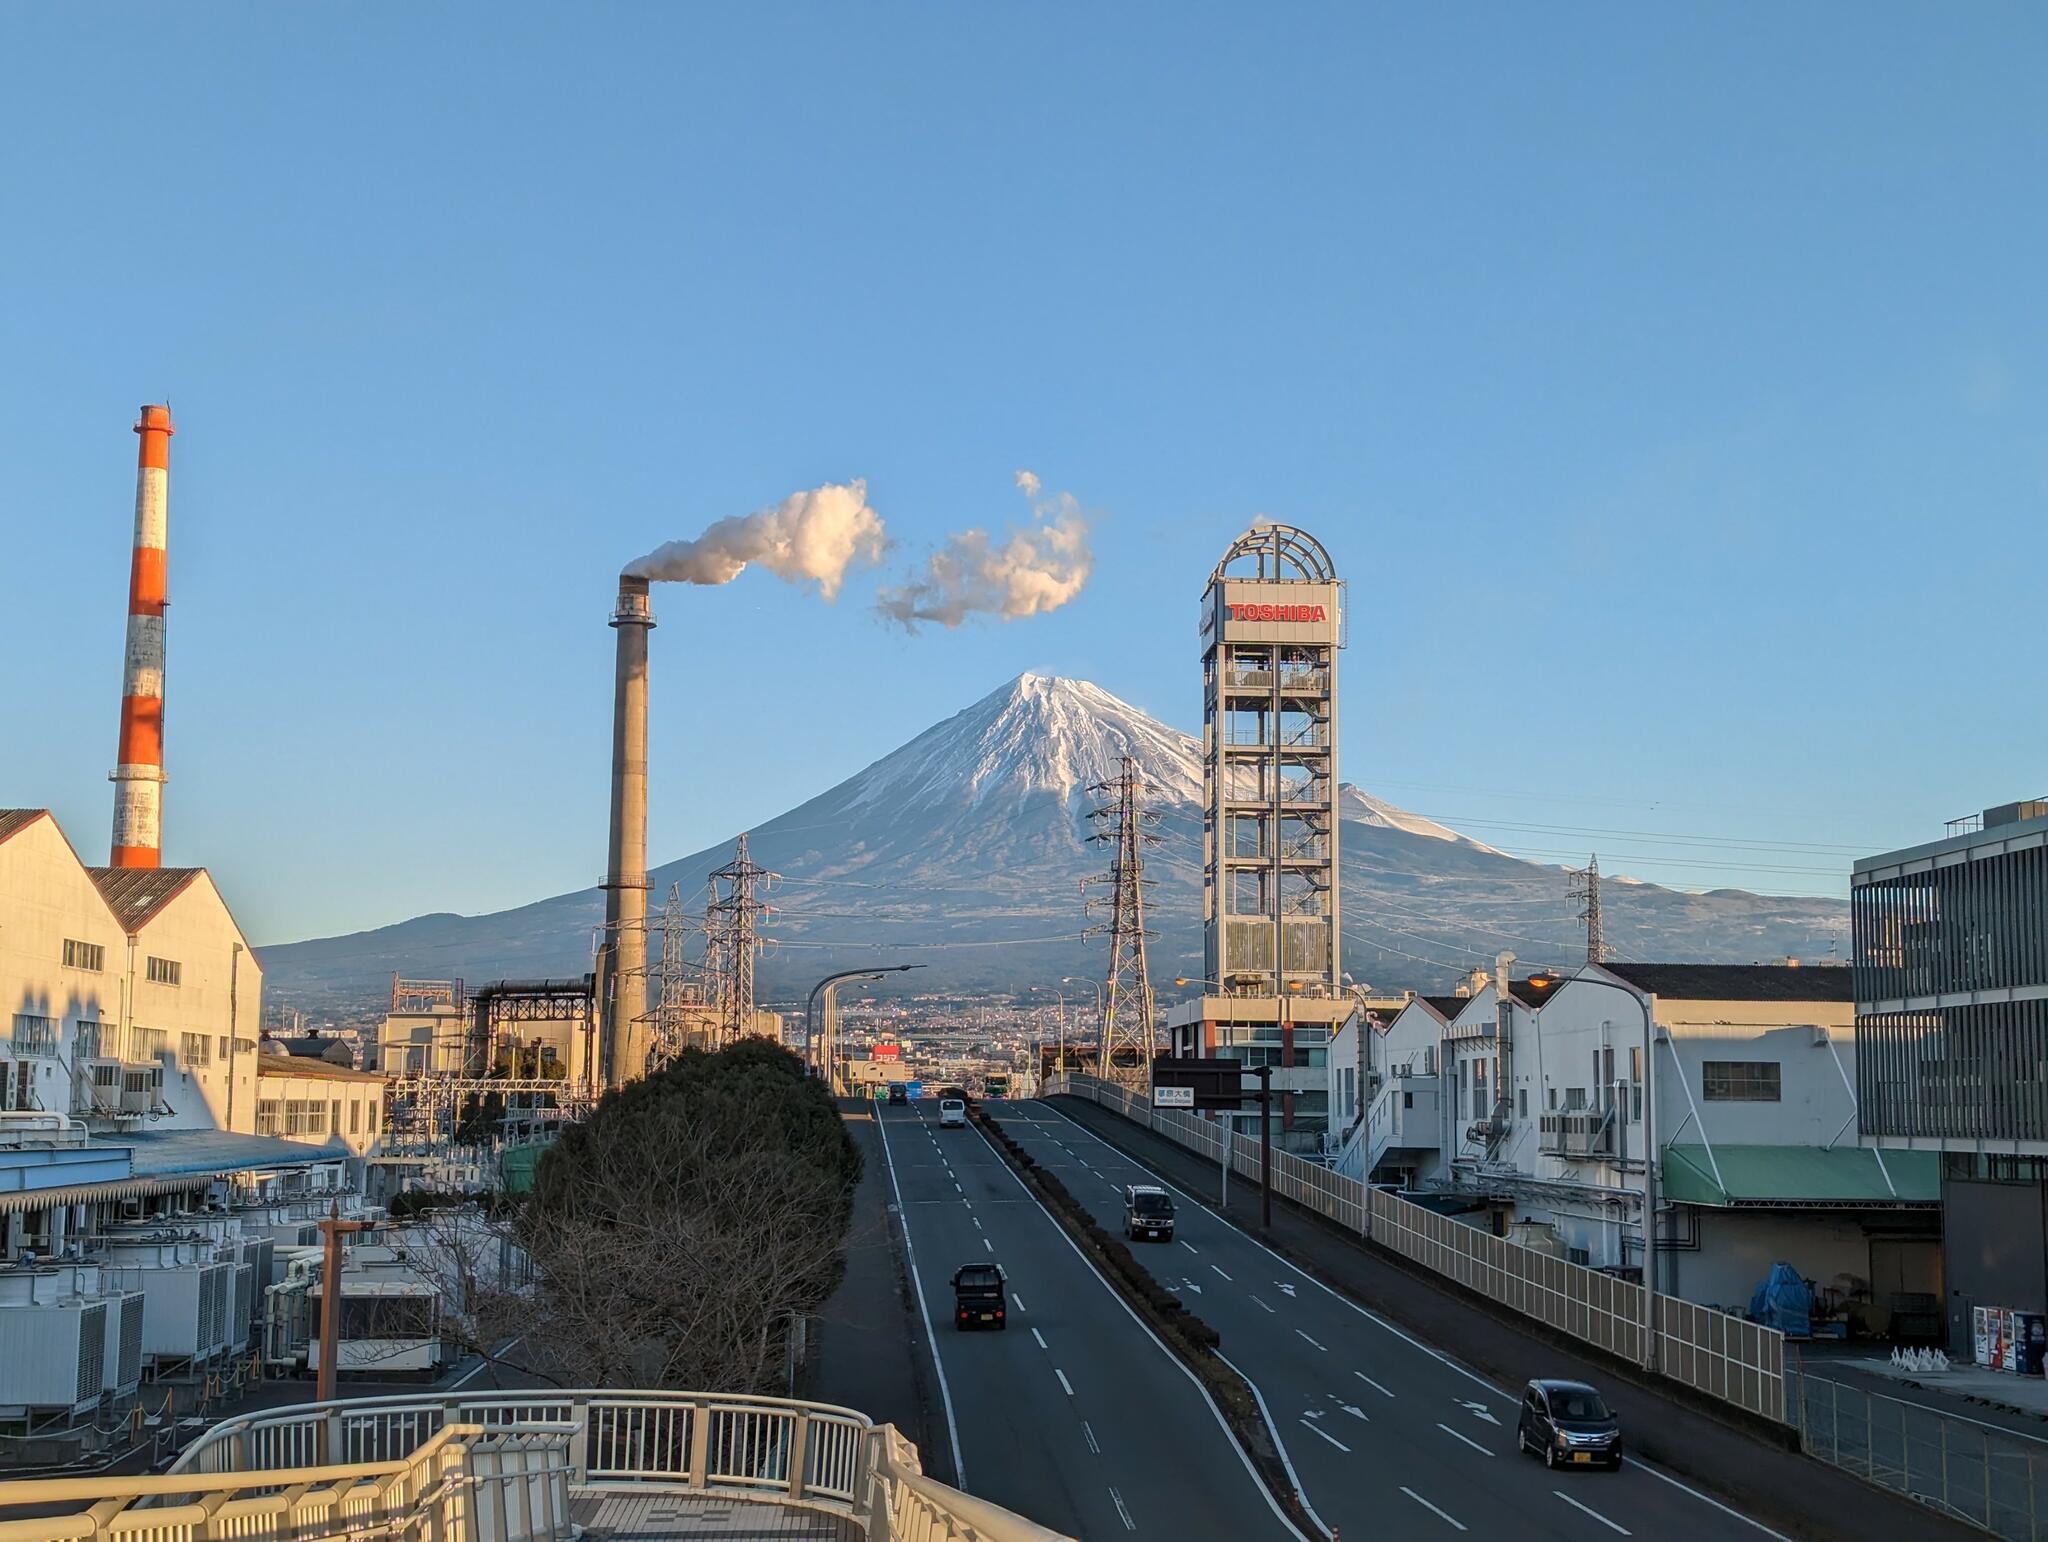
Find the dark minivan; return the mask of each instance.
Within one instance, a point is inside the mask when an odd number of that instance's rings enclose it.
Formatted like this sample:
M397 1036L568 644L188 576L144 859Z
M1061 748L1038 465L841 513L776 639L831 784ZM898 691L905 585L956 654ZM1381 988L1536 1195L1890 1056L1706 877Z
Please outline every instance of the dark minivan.
M958 1268L952 1280L956 1300L955 1319L956 1330L964 1331L986 1325L999 1330L1006 1330L1006 1275L998 1263L971 1263Z
M1522 1399L1517 1435L1519 1449L1542 1455L1546 1466L1599 1465L1618 1471L1622 1463L1623 1445L1618 1419L1595 1388L1582 1382L1554 1379L1530 1380Z

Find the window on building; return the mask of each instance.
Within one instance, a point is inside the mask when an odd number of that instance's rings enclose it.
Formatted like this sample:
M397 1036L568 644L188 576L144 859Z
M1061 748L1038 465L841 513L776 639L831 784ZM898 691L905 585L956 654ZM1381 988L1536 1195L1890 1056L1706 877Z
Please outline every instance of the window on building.
M146 975L150 983L172 986L178 986L181 982L181 964L176 961L149 955L146 959Z
M1518 1117L1526 1120L1528 1116L1528 1092L1525 1087L1517 1090L1517 1107Z
M216 1043L216 1055L221 1062L226 1063L231 1059L230 1038L226 1035L218 1035Z
M99 1020L81 1018L75 1023L74 1038L74 1054L81 1058L97 1058L101 1055L102 1032Z
M331 1121L329 1126L335 1134L340 1135L342 1128L342 1102L338 1099L331 1101Z
M13 1052L18 1056L56 1055L58 1046L57 1021L47 1016L28 1014L15 1014L13 1018L12 1037Z
M283 1117L280 1099L259 1099L257 1106L257 1116L256 1133L267 1135L280 1135L284 1133Z
M180 1061L188 1069L208 1066L211 1062L212 1040L210 1035L189 1032L181 1034L180 1051Z
M128 1051L127 1060L131 1063L138 1063L152 1059L168 1063L170 1056L168 1031L152 1029L132 1024L128 1032Z
M349 1134L354 1135L360 1134L362 1126L363 1105L360 1100L350 1102Z
M1584 1111L1587 1105L1586 1089L1579 1087L1573 1087L1566 1090L1565 1104L1567 1111Z
M381 1108L381 1103L374 1101L370 1104L369 1123L369 1130L372 1135L376 1135L379 1131Z
M1781 1065L1777 1062L1706 1061L1702 1066L1703 1096L1709 1101L1781 1102Z
M104 949L102 945L66 938L62 944L62 961L64 966L94 972L102 972L104 965Z
M1558 1090L1554 1087L1546 1087L1546 1108L1554 1112L1558 1106Z

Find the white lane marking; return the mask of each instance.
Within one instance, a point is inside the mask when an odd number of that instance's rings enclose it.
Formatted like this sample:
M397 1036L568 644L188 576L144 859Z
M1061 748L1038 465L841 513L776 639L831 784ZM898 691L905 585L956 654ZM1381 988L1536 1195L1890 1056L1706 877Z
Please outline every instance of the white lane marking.
M524 1338L524 1334L513 1337L488 1354L480 1356L476 1365L448 1385L449 1390L459 1388L497 1360L510 1353Z
M972 1202L966 1201L963 1200L963 1203L971 1212L972 1208ZM956 1189L958 1186L956 1183Z
M1425 1508L1435 1514L1461 1532L1468 1531L1467 1527L1445 1511L1424 1498L1408 1487L1401 1486L1400 1491Z
M1500 1422L1483 1403L1475 1401L1468 1401L1460 1399L1459 1404L1477 1417L1499 1428Z
M1439 1422L1437 1427L1481 1454L1490 1456L1494 1454L1487 1448L1445 1424Z
M1339 1401L1338 1405L1341 1410L1363 1422L1371 1422L1369 1416L1365 1415L1360 1407Z
M1001 1163L1003 1169L1022 1192L1040 1211L1050 1225L1107 1294L1164 1357L1184 1374L1200 1396L1230 1446L1238 1455L1247 1477L1286 1533L1298 1542L1309 1541L1288 1516L1257 1471L1248 1452L1232 1431L1219 1406L1196 1374L1168 1348L1091 1262L1017 1173L1005 1163ZM1309 1508L1308 1512L1326 1538L1331 1534ZM1264 1414L1264 1404L1256 1386L1246 1378ZM1292 1479L1293 1475L1283 1447L1280 1453ZM994 1152L993 1144L983 1135L984 1142ZM1273 1426L1269 1415L1267 1421L1269 1429ZM1012 1301L1022 1309L1013 1294ZM1300 1486L1297 1480L1295 1487L1299 1495ZM1302 1502L1307 1509L1306 1495Z
M1327 1352L1326 1348L1303 1330L1296 1328L1297 1334L1320 1351Z
M1192 1253L1198 1253L1197 1249L1183 1240L1180 1244Z
M972 1220L977 1229L982 1229L982 1224L979 1217L971 1217Z
M1268 1305L1255 1295L1252 1295L1250 1299L1270 1313L1273 1313L1275 1309Z
M1212 1264L1211 1266L1212 1270L1228 1282L1233 1278L1219 1267Z
M1020 1313L1027 1310L1020 1297L1013 1292L1011 1298L1012 1303Z
M1063 1370L1056 1368L1055 1373L1065 1393L1070 1397L1074 1395L1072 1386L1064 1374Z
M1112 1486L1109 1491L1119 1515L1128 1531L1135 1531L1136 1527L1130 1513L1117 1489Z
M1100 1448L1089 1421L1083 1420L1083 1427L1084 1435L1091 1453L1100 1455Z
M1555 1496L1602 1523L1621 1535L1626 1536L1633 1535L1627 1529L1560 1490L1553 1490Z
M1240 1378L1250 1390L1297 1499L1311 1520L1328 1542L1335 1542L1337 1533L1324 1522L1314 1508L1294 1468L1288 1451L1258 1385L1218 1349L1213 1351L1218 1359Z
M1031 1331L1041 1350L1049 1350L1049 1346L1040 1331L1034 1327Z
M876 1122L884 1148L885 1159L903 1230L906 1258L941 1392L956 1480L964 1487L965 1479L957 1423L949 1387L916 1265L907 1212L902 1200L886 1130L887 1121L879 1118Z
M1358 1371L1353 1371L1356 1377L1391 1399L1395 1396L1391 1391L1373 1379Z
M1236 1225L1215 1208L1207 1206L1171 1180L1136 1158L1129 1158L1156 1182L1205 1210L1243 1240L1262 1251L1342 1305L1461 1376L1511 1403L1518 1395L1492 1383L1437 1348L1413 1336L1306 1271ZM1741 1521L1776 1542L1793 1542L1790 1538L1633 1454L1624 1457L1627 1463L1736 1520ZM1060 1108L1052 1107L1052 1112L1111 1152L1119 1150Z
M1352 1449L1307 1419L1301 1419L1297 1422L1340 1450L1349 1454Z
M992 1243L985 1237L983 1238L985 1250L992 1252L993 1250Z

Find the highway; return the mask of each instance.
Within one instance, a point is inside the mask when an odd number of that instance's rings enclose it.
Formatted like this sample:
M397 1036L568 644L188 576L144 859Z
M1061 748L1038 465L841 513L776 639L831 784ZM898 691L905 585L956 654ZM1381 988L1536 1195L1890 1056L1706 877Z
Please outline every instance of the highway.
M964 1489L1075 1537L1297 1539L1303 1536L1282 1516L1197 1382L1101 1279L980 1132L972 1127L940 1130L935 1105L924 1099L904 1107L879 1106L883 1156L907 1241L911 1272L928 1324L945 1408L942 1418ZM951 1274L962 1264L992 1259L1004 1266L1013 1296L1008 1331L958 1332L952 1326Z
M1518 1387L1504 1391L1339 1296L1185 1194L1177 1194L1177 1240L1130 1244L1140 1260L1222 1334L1222 1352L1256 1386L1307 1502L1324 1527L1348 1537L1448 1539L1462 1532L1545 1539L1684 1538L1757 1540L1779 1534L1643 1463L1631 1460L1621 1472L1553 1470L1517 1450ZM1010 1134L1120 1236L1124 1185L1163 1181L1042 1101L983 1104Z

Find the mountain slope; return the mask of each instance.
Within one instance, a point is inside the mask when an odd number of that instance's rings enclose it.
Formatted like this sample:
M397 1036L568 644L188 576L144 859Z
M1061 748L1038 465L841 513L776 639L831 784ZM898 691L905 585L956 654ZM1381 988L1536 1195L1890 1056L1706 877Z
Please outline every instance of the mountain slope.
M1201 775L1197 742L1088 682L1025 674L848 779L750 832L753 858L779 874L764 932L776 942L760 962L764 995L790 997L833 969L887 961L926 962L917 989L1011 989L1101 970L1103 944L1082 938L1082 881L1103 871L1107 855L1089 842L1091 785L1113 774L1127 753L1143 767L1160 820L1148 866L1155 979L1200 973ZM1436 987L1505 946L1527 961L1569 962L1584 950L1561 870L1520 861L1346 784L1340 795L1340 866L1346 970L1379 988ZM426 915L369 932L265 948L260 952L272 997L303 1006L374 1000L392 973L477 980L582 973L603 907L593 888L485 916ZM1621 957L1708 961L1823 954L1847 935L1844 904L1725 890L1693 895L1633 882L1607 890L1607 938ZM686 911L700 910L708 873L730 855L725 841L652 872L654 911L675 884Z

